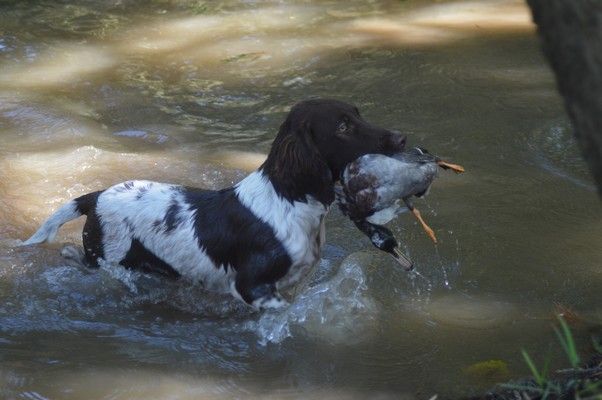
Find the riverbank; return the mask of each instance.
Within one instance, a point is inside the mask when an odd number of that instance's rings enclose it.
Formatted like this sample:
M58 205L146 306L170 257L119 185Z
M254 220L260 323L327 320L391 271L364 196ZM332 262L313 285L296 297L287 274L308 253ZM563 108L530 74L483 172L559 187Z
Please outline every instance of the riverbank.
M500 384L483 395L471 397L467 400L491 400L544 399L550 400L565 399L598 400L602 399L602 335L600 335L600 327L595 328L596 333L592 338L593 354L589 357L587 362L579 363L580 358L570 331L567 324L561 319L561 329L555 329L561 346L565 351L570 367L558 369L551 373L547 373L549 358L541 369L534 364L527 352L523 351L523 355L527 364L532 372L533 376L523 379Z

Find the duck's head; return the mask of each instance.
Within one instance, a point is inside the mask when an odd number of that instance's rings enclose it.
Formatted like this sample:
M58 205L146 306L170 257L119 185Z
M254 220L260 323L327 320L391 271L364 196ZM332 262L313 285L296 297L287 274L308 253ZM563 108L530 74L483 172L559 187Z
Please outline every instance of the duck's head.
M379 249L390 254L405 270L409 271L413 269L413 262L399 250L399 245L392 232L384 226L372 224L369 224L369 232L366 232L373 245Z

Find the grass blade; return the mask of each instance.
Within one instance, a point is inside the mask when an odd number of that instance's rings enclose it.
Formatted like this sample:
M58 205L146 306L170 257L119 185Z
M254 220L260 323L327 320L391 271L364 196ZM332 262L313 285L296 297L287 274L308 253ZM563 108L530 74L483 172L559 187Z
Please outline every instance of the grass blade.
M562 332L558 328L554 327L554 330L562 346L566 353L570 363L573 368L577 368L580 364L580 360L572 334L568 325L564 319L559 316L558 319L559 320Z
M601 354L602 354L602 338L592 337L593 346L596 351Z
M528 353L523 349L521 351L524 359L528 366L531 371L531 373L535 380L538 386L543 387L545 383L546 379L545 375L539 372L539 371L532 360Z

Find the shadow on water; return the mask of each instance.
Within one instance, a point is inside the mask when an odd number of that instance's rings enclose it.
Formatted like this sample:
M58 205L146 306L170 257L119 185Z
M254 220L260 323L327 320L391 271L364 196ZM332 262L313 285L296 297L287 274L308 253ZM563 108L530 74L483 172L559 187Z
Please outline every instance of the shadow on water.
M493 382L466 373L474 363L501 359L512 377L526 373L518 349L544 352L554 337L549 328L555 302L575 310L588 323L602 322L599 300L602 223L599 204L573 142L552 77L540 55L527 9L522 1L291 2L277 5L267 2L161 0L157 1L110 0L101 2L4 2L0 7L0 391L0 397L43 398L363 398L380 394L385 398L430 398L431 394L464 395ZM408 133L411 142L463 164L469 172L461 178L442 173L427 200L417 204L441 240L435 248L407 213L391 224L405 251L415 260L420 277L396 269L393 261L375 250L336 209L329 215L327 243L320 266L290 297L291 305L285 312L260 314L189 284L170 283L108 266L93 272L68 266L58 255L59 244L19 250L13 247L65 200L129 179L141 178L211 188L230 186L259 165L290 105L311 96L335 97L356 103L367 120ZM81 220L62 229L57 242L80 242Z

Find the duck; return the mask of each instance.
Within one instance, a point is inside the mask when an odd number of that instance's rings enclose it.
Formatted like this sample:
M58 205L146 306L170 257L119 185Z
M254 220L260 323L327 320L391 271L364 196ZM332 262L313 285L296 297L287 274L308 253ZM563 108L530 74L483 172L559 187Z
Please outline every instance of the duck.
M415 147L392 155L370 154L363 155L346 166L341 175L341 186L336 188L335 193L340 210L367 236L375 247L390 254L407 270L413 269L413 261L399 250L399 245L392 232L384 226L399 214L408 210L414 215L433 242L438 243L433 229L424 220L420 212L411 201L413 197L421 198L427 194L440 168L459 173L466 171L462 166L445 161L421 147Z

